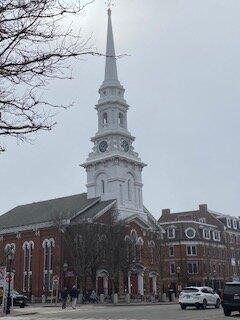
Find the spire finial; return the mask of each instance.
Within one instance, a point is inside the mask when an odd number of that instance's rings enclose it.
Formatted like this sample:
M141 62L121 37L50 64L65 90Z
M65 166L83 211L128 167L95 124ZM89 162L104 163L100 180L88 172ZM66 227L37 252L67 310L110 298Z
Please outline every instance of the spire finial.
M104 3L106 3L109 11L110 8L110 11L112 6L114 6L113 1L114 0L108 0Z

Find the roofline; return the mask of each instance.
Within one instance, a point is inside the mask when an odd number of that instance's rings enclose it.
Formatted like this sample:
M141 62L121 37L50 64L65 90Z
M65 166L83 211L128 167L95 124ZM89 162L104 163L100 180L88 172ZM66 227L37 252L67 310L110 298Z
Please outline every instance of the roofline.
M209 226L215 228L219 227L217 226L205 223L197 222L199 221L189 220L183 220L181 221L177 221L163 222L159 222L160 226L163 225L169 225L169 224L171 225L183 223L193 223L204 226Z
M137 222L136 220L139 220L143 224L148 227L144 229L150 229L151 227L147 221L143 219L142 218L142 217L136 214L133 214L133 215L122 220L128 223L134 220Z
M104 208L93 217L93 220L100 217L101 216L110 209L113 205L117 203L117 200L113 200L109 205Z
M29 230L36 230L45 228L50 227L57 226L52 222L48 221L48 222L39 223L26 225L22 226L8 228L0 230L0 235L3 235L11 233L16 233ZM61 219L62 224L66 225L70 223L70 220L68 219L63 219L62 221Z
M90 208L101 200L101 198L99 197L97 198L96 199L96 200L91 203L87 206L83 208L83 209L78 212L72 217L69 219L71 220L75 218L79 215L85 211ZM94 199L93 197L92 199ZM89 200L91 200L90 198Z

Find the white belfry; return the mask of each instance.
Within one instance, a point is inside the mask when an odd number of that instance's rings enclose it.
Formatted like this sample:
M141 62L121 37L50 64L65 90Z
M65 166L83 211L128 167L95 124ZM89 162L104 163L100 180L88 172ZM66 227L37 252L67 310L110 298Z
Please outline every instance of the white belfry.
M145 218L143 207L142 190L142 169L145 165L141 160L136 152L134 152L133 142L135 138L129 132L127 126L127 112L129 107L124 98L124 94L125 90L118 80L117 67L115 52L110 9L108 9L108 19L107 42L106 55L105 78L99 90L100 97L96 107L98 114L98 131L91 140L94 144L93 150L89 155L86 161L82 166L86 169L87 175L87 188L88 198L92 198L100 196L102 200L116 199L119 219L126 218L134 214L138 214Z

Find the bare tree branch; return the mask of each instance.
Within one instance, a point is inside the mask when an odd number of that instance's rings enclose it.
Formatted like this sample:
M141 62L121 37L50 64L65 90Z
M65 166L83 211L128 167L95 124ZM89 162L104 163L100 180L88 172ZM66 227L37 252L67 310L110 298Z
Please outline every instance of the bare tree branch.
M70 15L77 15L81 13L83 9L95 0L91 0L83 3L79 0L75 0L71 2L62 0L1 0L0 5L0 137L8 136L17 138L26 141L29 134L42 130L51 130L56 123L53 119L55 114L50 109L64 106L55 105L48 101L45 101L39 98L40 90L47 86L49 81L53 79L71 79L72 77L69 59L90 55L102 55L92 50L90 43L91 38L82 39L81 32L75 35L70 25L67 29L63 26L66 21L65 18ZM0 152L4 150L0 142Z

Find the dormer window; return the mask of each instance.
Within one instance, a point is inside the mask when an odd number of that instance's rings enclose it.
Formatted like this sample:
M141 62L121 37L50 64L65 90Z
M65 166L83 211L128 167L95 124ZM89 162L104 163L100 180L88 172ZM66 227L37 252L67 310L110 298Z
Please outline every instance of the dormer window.
M237 229L237 220L235 218L233 221L233 228L236 229Z
M213 240L218 241L220 241L220 231L213 231Z
M231 228L231 219L230 218L226 218L227 226L227 227Z
M103 115L103 126L106 126L108 123L108 116L106 112L104 112Z
M174 227L170 227L167 229L167 233L168 239L174 239L175 237L175 228Z
M203 229L203 238L206 239L210 239L211 237L210 233L210 229Z

